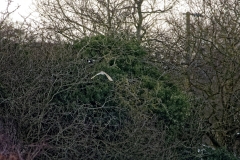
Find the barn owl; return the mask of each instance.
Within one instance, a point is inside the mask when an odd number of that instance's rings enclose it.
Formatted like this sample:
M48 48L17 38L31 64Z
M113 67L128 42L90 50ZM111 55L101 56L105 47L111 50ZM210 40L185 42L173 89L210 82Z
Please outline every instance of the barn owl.
M99 75L105 75L108 79L109 81L113 81L113 80L106 72L102 71L98 73L91 78L92 79Z

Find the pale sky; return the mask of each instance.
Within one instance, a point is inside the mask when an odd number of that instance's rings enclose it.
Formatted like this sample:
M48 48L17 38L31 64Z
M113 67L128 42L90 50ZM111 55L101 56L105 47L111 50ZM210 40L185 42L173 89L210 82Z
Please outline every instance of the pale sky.
M33 0L12 0L12 2L9 8L9 11L13 11L19 4L19 9L17 9L13 14L12 13L10 17L14 22L17 21L23 21L23 17L22 19L21 15L25 17L28 16L29 16L30 12L31 13L33 14L29 17L35 19L37 15L37 13L32 13L34 9L34 6L32 4ZM7 5L7 1L9 0L0 0L0 12L6 11L5 10Z
M12 20L14 22L23 22L24 20L23 16L24 17L27 17L26 22L30 23L34 25L33 20L40 20L40 18L38 15L38 13L34 12L35 8L36 7L32 4L36 1L34 0L11 0L12 2L9 8L9 11L13 11L18 5L19 7L15 12L10 15L10 20ZM185 16L182 14L188 12L189 10L188 6L185 2L184 4L185 0L182 1L180 0L180 3L176 6L173 9L171 13L172 13L172 15L178 16L180 19L185 20ZM7 4L8 0L0 0L0 12L1 12L5 11ZM162 23L161 24L162 28L166 28L166 24L164 22ZM0 14L0 21L2 16ZM165 16L167 16L166 14Z
M30 20L32 18L34 19L38 18L37 13L33 13L34 7L34 5L32 3L35 1L33 0L11 0L12 2L10 6L9 11L11 11L15 9L18 5L20 6L18 10L17 10L10 16L13 21L23 21L23 17L22 19L21 15L25 17L29 15L31 12L32 14L30 17L30 19L28 21L32 21ZM7 1L9 0L0 0L0 12L5 10L6 9ZM186 4L180 3L176 8L181 10L179 11L183 13L186 12L186 9L189 10L186 8Z

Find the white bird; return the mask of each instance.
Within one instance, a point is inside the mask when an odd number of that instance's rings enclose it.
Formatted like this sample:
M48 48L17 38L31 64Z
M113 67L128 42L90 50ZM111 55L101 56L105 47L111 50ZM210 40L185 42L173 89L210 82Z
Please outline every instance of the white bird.
M113 80L106 72L102 71L98 73L91 78L92 79L99 75L105 75L108 79L109 81L113 81Z

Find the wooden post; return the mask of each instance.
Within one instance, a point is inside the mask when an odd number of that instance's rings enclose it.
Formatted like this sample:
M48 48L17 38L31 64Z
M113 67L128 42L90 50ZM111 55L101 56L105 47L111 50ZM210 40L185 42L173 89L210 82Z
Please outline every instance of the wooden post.
M190 56L191 58L190 53L190 12L187 12L186 15L186 53L187 51L186 59L186 63L189 64L190 62Z

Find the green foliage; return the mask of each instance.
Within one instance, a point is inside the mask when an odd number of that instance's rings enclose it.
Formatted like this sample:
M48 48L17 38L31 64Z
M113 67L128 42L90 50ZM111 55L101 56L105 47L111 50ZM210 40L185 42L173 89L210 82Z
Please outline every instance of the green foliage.
M198 149L188 148L180 149L181 154L182 152L182 157L179 157L179 159L184 160L236 160L240 159L238 158L224 148L220 148L216 149L209 146L203 145L202 146L197 148Z
M80 51L81 56L85 58L95 58L102 57L107 58L108 55L119 55L131 56L129 55L136 56L141 56L146 55L146 52L143 47L141 47L139 42L137 40L133 39L123 39L120 35L110 36L98 35L96 36L90 37L86 37L78 41L73 42L73 53L79 53Z
M5 89L2 85L0 81L0 98L5 98L6 97L6 93Z
M203 146L202 149L199 149L199 157L202 157L200 158L196 158L194 159L210 160L238 160L238 158L224 148L215 149L207 146Z
M157 114L159 118L169 124L176 124L184 121L184 120L189 114L190 105L187 96L183 93L165 76L159 71L156 64L148 63L146 50L141 46L137 40L131 39L124 39L117 36L106 36L98 35L100 36L88 37L83 39L73 44L74 50L83 50L82 57L101 59L96 61L95 62L92 71L97 72L102 70L108 73L114 80L127 82L121 86L115 86L115 88L123 87L122 91L126 87L135 92L127 94L135 94L135 96L138 100L137 104L133 103L130 107L144 106L142 108L151 114ZM112 88L106 88L105 82L100 84L97 88L101 89L101 94L98 90L94 90L94 95L89 95L90 91L86 97L88 98L98 100L101 96L105 98ZM97 83L89 84L95 86ZM115 84L119 82L114 82ZM99 79L100 77L95 78Z
M34 54L23 56L16 56L16 59L9 59L5 61L1 71L0 78L1 84L8 90L8 97L4 98L5 102L4 107L0 107L0 117L6 119L14 119L18 130L17 137L24 145L33 144L40 144L38 146L45 146L41 150L44 150L39 159L83 159L85 156L94 159L118 159L124 157L127 159L141 159L160 157L168 157L161 154L160 150L172 143L175 143L176 137L172 138L172 142L163 140L162 135L168 133L162 130L163 126L174 126L180 122L183 122L188 115L188 111L189 103L186 96L165 76L158 70L158 66L148 61L146 50L135 39L121 39L121 37L113 37L95 36L97 37L85 38L73 45L73 51L81 51L81 59L71 56L62 54L61 58L44 60L34 56ZM106 76L100 75L91 80L91 77L102 70L106 72L113 78L113 82L107 80ZM95 62L91 64L84 61L89 58L96 58ZM151 149L153 145L157 148ZM68 50L62 52L69 53Z

